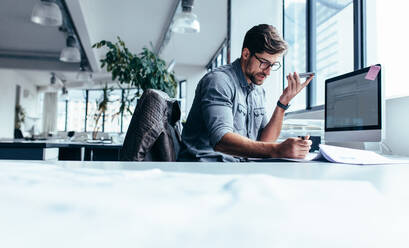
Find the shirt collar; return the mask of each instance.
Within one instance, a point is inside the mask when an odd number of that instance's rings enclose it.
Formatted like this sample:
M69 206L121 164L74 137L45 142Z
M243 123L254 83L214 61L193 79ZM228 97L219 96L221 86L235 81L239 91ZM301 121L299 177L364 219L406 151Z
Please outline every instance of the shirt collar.
M233 62L233 67L236 74L239 80L239 83L241 87L245 87L249 89L249 90L253 90L254 88L254 84L252 83L249 84L246 79L242 70L242 68L240 62L240 57Z

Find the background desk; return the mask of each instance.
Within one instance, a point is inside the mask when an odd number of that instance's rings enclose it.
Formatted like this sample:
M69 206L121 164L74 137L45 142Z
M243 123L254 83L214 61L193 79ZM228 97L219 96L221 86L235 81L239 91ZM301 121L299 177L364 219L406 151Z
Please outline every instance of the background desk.
M74 160L95 161L120 161L120 151L123 145L119 144L114 144L92 143L70 143L68 147L60 147L59 152L58 160Z
M0 233L6 234L0 241L0 247L43 247L107 247L129 247L190 247L332 247L409 247L409 179L409 165L360 166L319 163L164 163L145 162L9 161L2 160L0 165Z
M38 141L16 140L0 140L0 159L32 160L41 160L56 159L63 160L110 161L119 161L119 156L122 145L120 144L106 144L94 143L74 142L64 141L44 140Z

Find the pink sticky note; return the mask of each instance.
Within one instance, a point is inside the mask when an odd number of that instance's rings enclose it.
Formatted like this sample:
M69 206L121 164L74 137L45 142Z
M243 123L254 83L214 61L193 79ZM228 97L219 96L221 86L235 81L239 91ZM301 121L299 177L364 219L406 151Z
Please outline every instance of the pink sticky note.
M371 66L370 69L365 77L365 79L371 80L375 80L381 68L382 67L378 66L374 65L375 66Z

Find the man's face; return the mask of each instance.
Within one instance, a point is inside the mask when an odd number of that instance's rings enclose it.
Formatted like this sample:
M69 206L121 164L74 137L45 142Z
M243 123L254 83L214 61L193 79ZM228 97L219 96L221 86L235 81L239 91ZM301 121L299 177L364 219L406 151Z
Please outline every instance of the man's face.
M257 85L262 85L265 79L270 75L271 69L271 65L277 62L281 54L275 54L273 55L266 52L260 53L250 54L249 49L245 48L242 53L243 65L243 71L247 80Z

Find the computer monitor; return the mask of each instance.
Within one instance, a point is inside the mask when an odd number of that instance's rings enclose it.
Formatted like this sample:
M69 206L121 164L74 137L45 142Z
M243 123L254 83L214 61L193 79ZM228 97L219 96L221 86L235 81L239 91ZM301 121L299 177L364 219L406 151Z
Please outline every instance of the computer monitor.
M368 79L368 73L372 67L365 68L325 80L325 142L329 143L374 142L378 142L382 140L382 131L383 125L382 120L384 119L383 110L384 105L383 100L382 79L381 65L377 64L379 70L378 74L372 74L373 78Z

